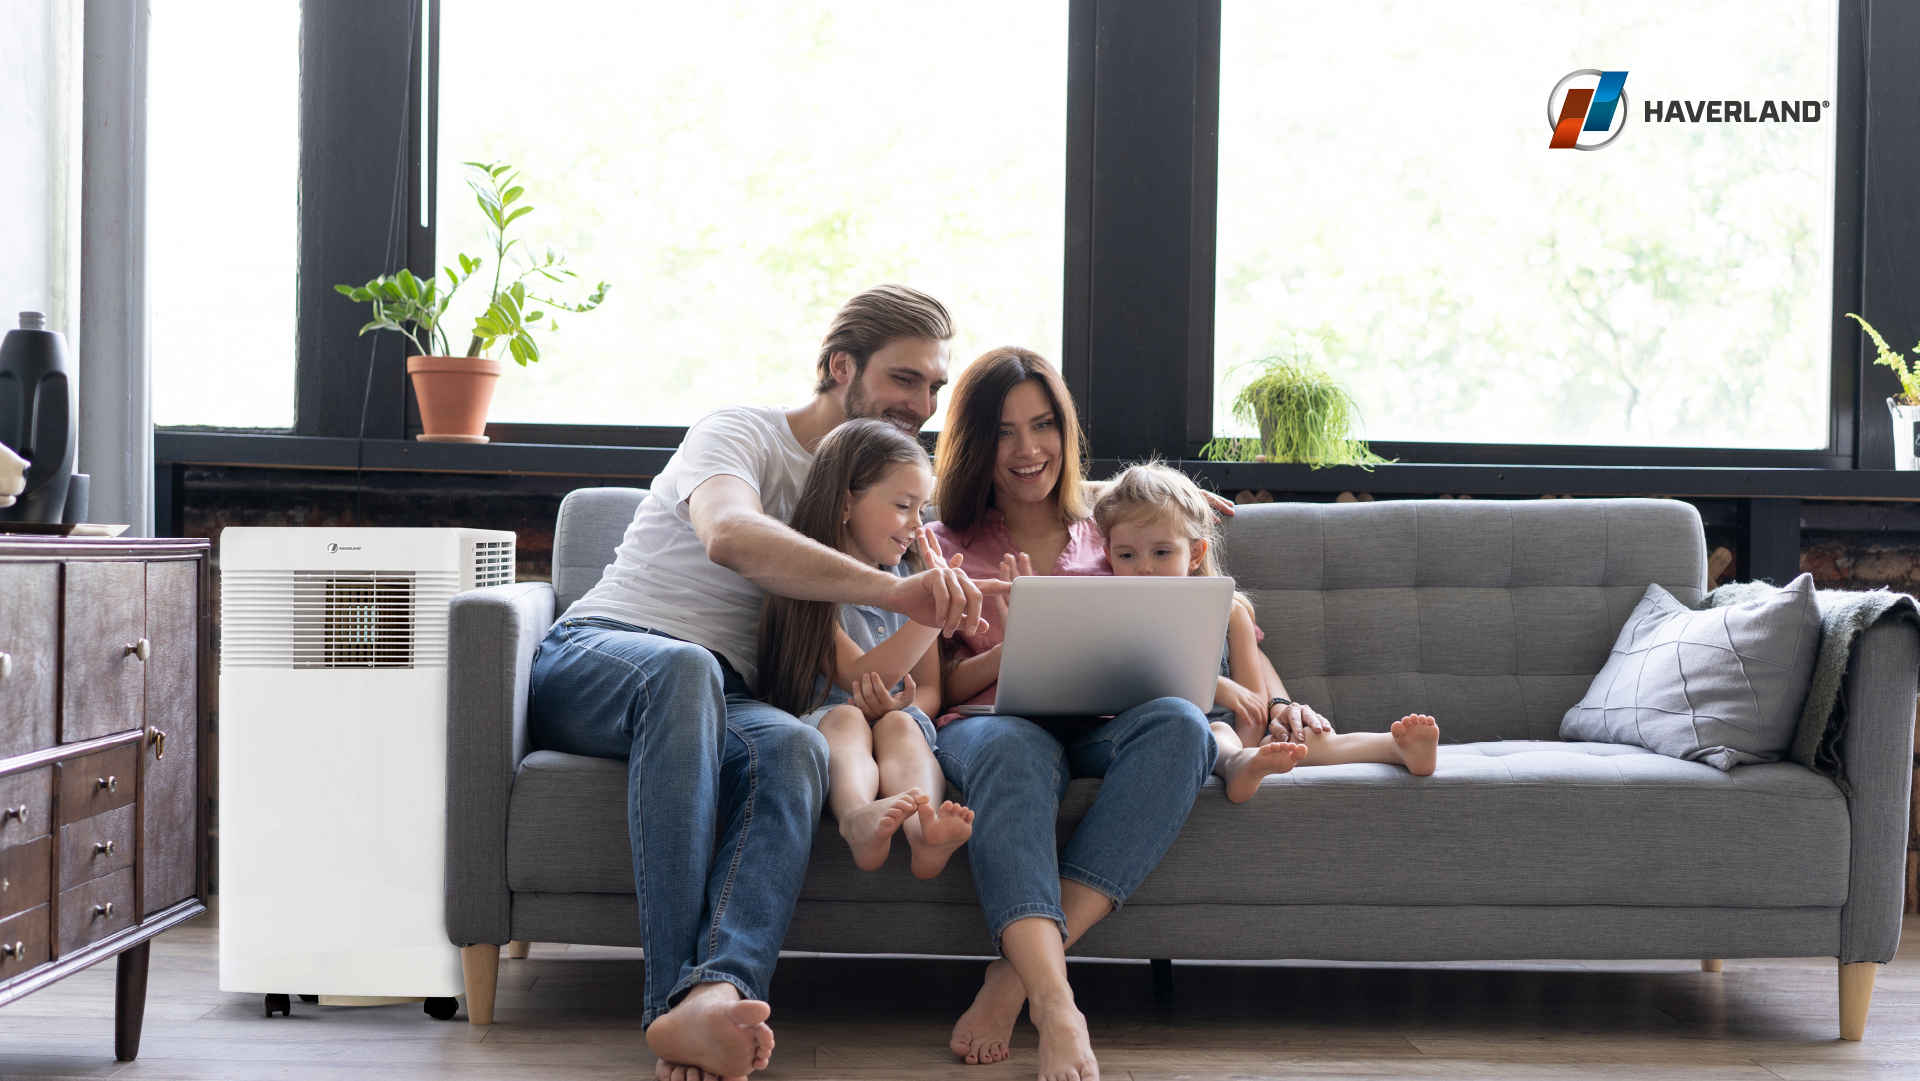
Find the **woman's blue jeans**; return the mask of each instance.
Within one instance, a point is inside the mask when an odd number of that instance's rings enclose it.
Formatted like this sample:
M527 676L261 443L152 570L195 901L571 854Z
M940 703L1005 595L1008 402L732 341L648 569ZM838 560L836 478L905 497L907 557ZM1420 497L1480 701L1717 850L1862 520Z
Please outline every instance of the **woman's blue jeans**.
M966 717L940 730L937 756L945 775L977 815L966 852L996 952L1005 927L1020 919L1039 916L1054 920L1066 935L1059 880L1077 881L1122 904L1159 862L1180 832L1218 753L1203 712L1181 698L1162 698L1144 704L1063 741L1027 719L1004 716ZM1056 848L1056 817L1071 778L1104 778L1095 802L1063 851Z
M764 1000L810 857L827 786L827 746L820 734L779 709L753 700L745 681L703 647L604 619L570 619L554 625L540 647L531 677L533 734L536 745L569 754L627 760L630 835L645 962L644 1024L650 1024L699 983L728 981L745 997Z

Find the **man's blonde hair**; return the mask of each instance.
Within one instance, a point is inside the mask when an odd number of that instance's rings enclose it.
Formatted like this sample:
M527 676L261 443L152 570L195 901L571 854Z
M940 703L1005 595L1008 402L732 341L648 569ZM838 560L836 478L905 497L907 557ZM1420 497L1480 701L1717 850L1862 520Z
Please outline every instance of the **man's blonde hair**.
M830 369L831 356L838 351L850 354L855 360L854 380L859 378L873 354L891 342L903 338L916 338L937 342L952 340L955 333L950 313L938 300L923 292L898 284L879 284L850 298L833 317L818 356L816 393L828 393L836 384Z

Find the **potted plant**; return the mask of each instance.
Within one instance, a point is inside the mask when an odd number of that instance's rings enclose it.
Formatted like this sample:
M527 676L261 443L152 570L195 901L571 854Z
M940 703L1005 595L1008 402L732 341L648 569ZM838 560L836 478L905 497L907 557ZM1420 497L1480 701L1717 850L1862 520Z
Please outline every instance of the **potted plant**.
M1245 460L1305 463L1317 468L1332 465L1358 465L1366 467L1388 461L1373 453L1364 442L1351 437L1351 422L1358 409L1346 389L1312 361L1313 349L1300 349L1297 341L1283 352L1253 362L1259 373L1233 398L1232 417L1258 426L1259 438L1227 437L1213 439L1200 453L1210 460Z
M521 201L525 189L515 183L519 174L506 164L467 162L468 182L485 217L495 253L486 309L475 318L465 355L452 355L443 319L458 289L482 273L486 259L458 254L459 270L444 268L446 287L441 289L438 275L421 280L405 268L360 286L336 285L336 290L355 301L373 304L373 318L359 333L390 329L404 334L417 352L406 365L420 406L424 441L485 443L484 424L503 361L486 356L500 342L521 367L541 359L533 329L558 330L548 310L528 310L530 303L575 313L589 312L601 304L611 286L602 280L585 300L572 304L528 291L528 278L556 284L577 276L550 247L539 259L527 253L509 270L509 255L524 241L506 238L510 225L534 209Z
M1920 367L1892 349L1876 329L1857 314L1847 313L1873 338L1878 354L1876 364L1891 367L1900 379L1902 390L1900 394L1888 398L1887 403L1893 422L1893 437L1896 469L1907 470L1920 469L1920 458L1916 454L1916 439L1920 439L1914 424L1920 420ZM1920 344L1913 351L1920 356Z

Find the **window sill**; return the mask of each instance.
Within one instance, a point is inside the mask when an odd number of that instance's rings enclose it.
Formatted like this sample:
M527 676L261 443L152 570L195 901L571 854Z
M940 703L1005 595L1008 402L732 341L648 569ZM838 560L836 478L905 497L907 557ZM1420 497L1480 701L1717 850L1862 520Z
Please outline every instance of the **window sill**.
M278 468L573 476L636 479L655 476L673 454L670 448L509 443L454 444L378 439L357 439L270 434L159 431L155 433L155 462Z

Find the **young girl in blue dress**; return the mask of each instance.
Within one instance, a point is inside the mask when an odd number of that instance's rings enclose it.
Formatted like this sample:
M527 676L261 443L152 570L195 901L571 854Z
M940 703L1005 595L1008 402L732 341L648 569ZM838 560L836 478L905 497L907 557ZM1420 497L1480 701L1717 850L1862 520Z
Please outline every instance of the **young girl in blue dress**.
M973 811L944 798L945 779L934 755L941 688L936 628L921 626L896 613L861 605L795 600L770 595L764 603L759 630L759 666L763 699L819 729L829 744L829 805L860 869L875 870L886 862L894 834L905 829L915 876L934 878L972 831ZM920 520L933 483L928 456L916 439L885 421L862 419L843 423L822 441L789 525L809 538L904 578L925 568L934 547Z

